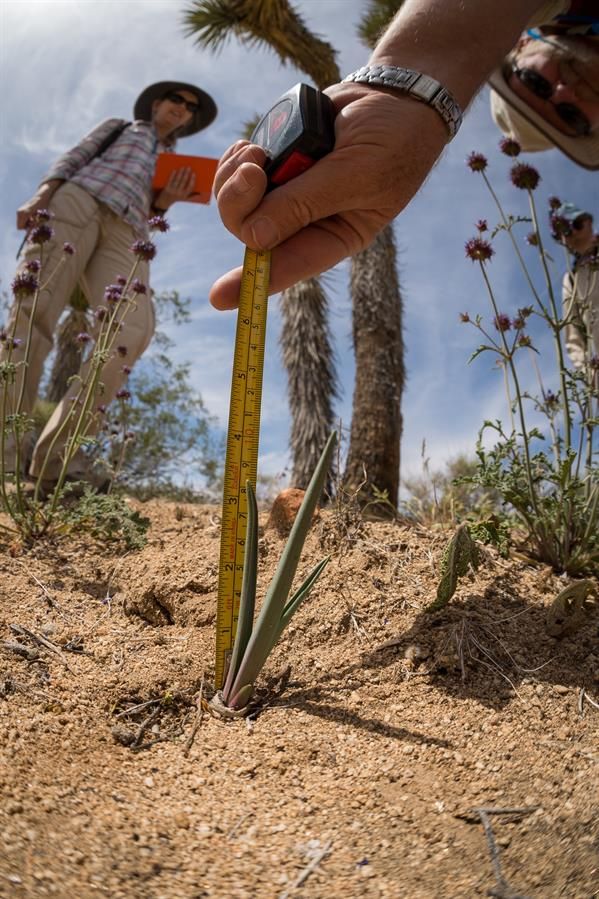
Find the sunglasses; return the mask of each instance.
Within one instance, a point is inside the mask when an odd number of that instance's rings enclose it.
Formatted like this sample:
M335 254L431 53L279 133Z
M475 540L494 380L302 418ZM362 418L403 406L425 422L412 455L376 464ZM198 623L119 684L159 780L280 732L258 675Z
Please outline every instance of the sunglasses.
M539 98L547 101L554 95L554 85L543 76L533 69L519 67L512 63L511 71L523 85ZM579 108L573 104L567 103L558 103L552 105L561 120L579 136L589 136L591 129L591 125L589 120Z
M193 115L199 112L200 108L199 104L192 101L188 101L181 95L175 92L170 92L165 95L164 99L169 101L176 105L184 105L188 112L189 112Z
M572 230L578 231L582 230L585 226L586 222L590 220L592 221L589 216L580 216L571 223Z

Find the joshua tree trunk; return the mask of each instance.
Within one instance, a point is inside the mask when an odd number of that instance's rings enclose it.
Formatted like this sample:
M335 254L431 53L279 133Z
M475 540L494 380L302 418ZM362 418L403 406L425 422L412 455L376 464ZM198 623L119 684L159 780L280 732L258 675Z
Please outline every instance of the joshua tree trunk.
M353 258L351 281L353 305L353 336L356 361L356 372L349 451L343 480L345 488L353 492L366 480L360 494L361 502L373 502L376 490L386 494L389 502L396 508L399 487L400 443L402 428L401 401L405 377L402 329L402 306L395 261L396 255L392 226L388 227L375 238L371 246Z
M330 432L333 420L332 400L338 396L328 323L326 298L318 280L314 278L303 281L283 293L281 297L281 310L285 324L281 336L284 365L287 371L290 407L292 421L290 442L294 464L291 480L294 486L306 489Z

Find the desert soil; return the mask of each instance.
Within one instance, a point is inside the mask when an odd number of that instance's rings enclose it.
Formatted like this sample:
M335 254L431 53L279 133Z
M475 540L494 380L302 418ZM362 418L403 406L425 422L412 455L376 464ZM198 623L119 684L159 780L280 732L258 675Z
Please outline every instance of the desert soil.
M135 899L447 899L493 895L509 899L590 899L599 895L599 707L599 673L598 621L592 615L577 634L558 640L546 631L545 610L565 581L520 556L506 560L486 549L481 570L465 579L447 608L430 613L447 533L399 523L362 522L346 510L324 511L313 525L300 567L301 575L328 552L332 562L273 655L260 686L260 705L250 718L227 723L198 708L198 695L211 696L219 545L219 508L152 501L141 508L153 521L144 550L129 553L79 537L20 551L0 546L0 896ZM276 531L263 527L260 543L260 585L268 583L285 542Z

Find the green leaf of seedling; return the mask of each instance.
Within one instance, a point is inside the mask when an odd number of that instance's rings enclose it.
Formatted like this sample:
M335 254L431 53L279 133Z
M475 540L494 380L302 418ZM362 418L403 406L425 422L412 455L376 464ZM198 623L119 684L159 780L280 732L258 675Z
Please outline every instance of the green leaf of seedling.
M244 563L237 630L226 680L222 692L226 701L237 673L251 635L253 624L255 606L258 559L258 511L255 493L249 480L246 485L246 489L248 512L248 519Z
M426 611L437 611L447 604L456 590L458 579L466 573L470 565L476 569L479 563L479 553L476 544L472 539L467 524L465 523L459 526L446 548L441 564L441 579L438 586L436 599L426 607Z
M281 618L285 608L300 556L316 505L322 493L336 443L337 435L334 431L329 438L321 456L306 492L272 582L263 603L261 610L230 692L232 699L230 706L236 708L240 708L239 702L240 690L253 683L267 660L279 630Z
M330 556L328 556L317 564L304 581L300 587L293 595L285 607L281 616L280 625L271 646L271 650L274 648L284 630L289 623L292 617L306 598L322 572L330 560Z

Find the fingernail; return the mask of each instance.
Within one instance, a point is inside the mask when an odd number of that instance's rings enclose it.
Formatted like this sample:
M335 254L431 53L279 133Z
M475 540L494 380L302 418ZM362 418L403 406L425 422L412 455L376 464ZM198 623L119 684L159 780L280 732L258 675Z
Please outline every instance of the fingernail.
M270 248L278 243L280 239L279 234L279 230L275 223L269 218L264 217L256 220L251 226L251 231L254 243L259 249L266 249Z
M247 192L251 188L251 184L244 175L241 170L238 170L235 175L234 182L234 187L237 192L241 194Z

